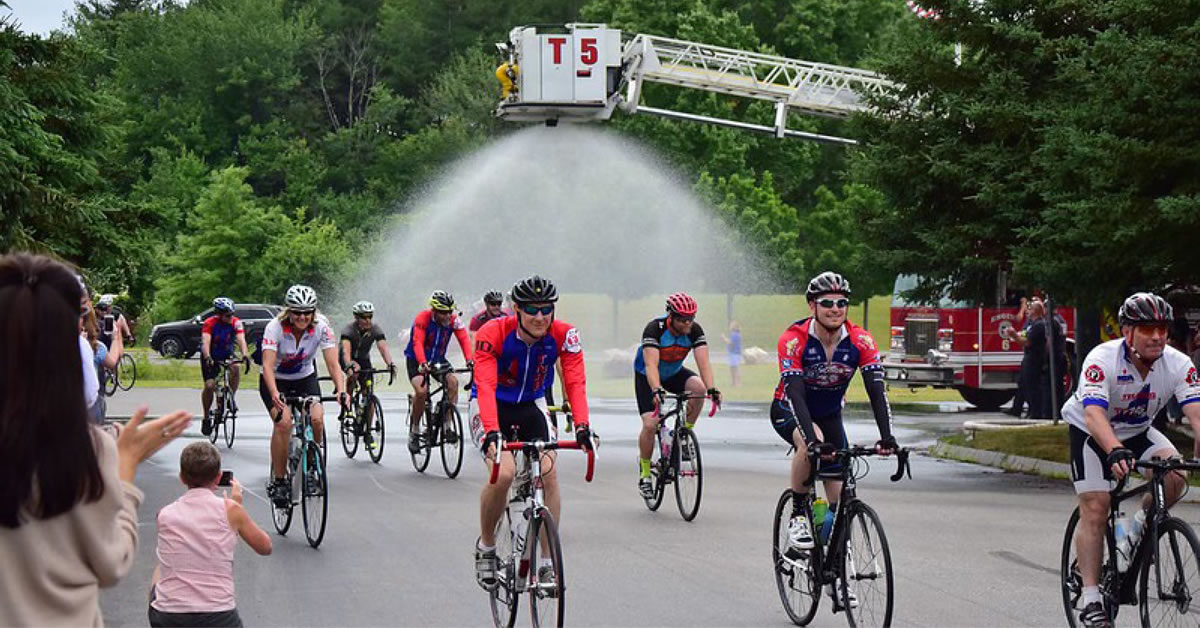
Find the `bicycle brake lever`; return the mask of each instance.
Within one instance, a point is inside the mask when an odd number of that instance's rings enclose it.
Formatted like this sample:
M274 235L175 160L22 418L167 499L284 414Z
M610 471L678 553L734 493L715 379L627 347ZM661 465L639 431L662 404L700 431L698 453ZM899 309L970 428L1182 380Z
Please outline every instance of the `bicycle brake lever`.
M911 467L909 461L909 454L907 450L899 450L895 453L897 454L898 465L896 473L890 476L891 482L898 482L905 476L906 472L909 479L911 479Z

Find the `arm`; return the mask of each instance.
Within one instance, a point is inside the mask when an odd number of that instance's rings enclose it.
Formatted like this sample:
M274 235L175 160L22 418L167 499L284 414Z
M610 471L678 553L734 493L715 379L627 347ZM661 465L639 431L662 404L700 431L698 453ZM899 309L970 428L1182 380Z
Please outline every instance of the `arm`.
M1182 406L1182 410L1192 428L1194 433L1200 433L1200 402L1193 402ZM1195 458L1200 458L1200 439L1194 439L1192 457Z
M116 370L119 361L123 354L123 339L122 334L114 332L111 345L104 360L105 366L111 370Z
M861 372L877 426L882 440L887 440L891 438L892 416L886 393L884 378L885 372L883 368L868 367Z
M212 338L211 333L203 332L201 338L201 356L205 361L211 360L211 344Z
M814 427L812 418L806 403L806 386L800 373L792 373L784 376L787 397L798 425L807 443L811 444L817 442L817 438Z
M474 359L469 337L466 329L460 323L456 327L454 332L466 361L470 362Z
M413 350L417 363L423 365L428 361L424 344L426 336L428 321L428 312L421 312L417 316L412 327L411 334L411 340L413 344Z
M394 365L393 357L392 359L388 345L385 339L380 339L377 344L380 353L384 360L386 365L390 366Z
M1117 438L1103 406L1095 405L1084 405L1084 417L1088 432L1106 454L1117 448L1123 447L1123 443Z
M577 331L571 327L561 341L563 349L559 359L562 364L563 382L567 400L571 407L574 423L576 427L589 425L589 411L586 396L586 378L584 358Z
M278 400L279 395L275 377L275 371L277 351L273 349L263 349L262 354L262 377L270 395L271 399L275 402L276 406L282 409L284 405Z
M272 553L272 542L270 536L255 523L245 510L240 501L241 493L240 485L234 479L234 498L226 498L227 517L231 526L247 544L259 555L266 556Z
M345 383L344 374L341 369L338 360L337 348L334 346L329 346L322 349L323 357L335 389L334 396L339 396L345 392Z
M345 364L348 369L353 364L351 344L350 340L343 336L340 341L340 345L341 353L340 358L341 364Z
M123 336L129 338L133 337L127 320L123 314L117 317L116 326L119 331L120 330Z
M647 382L652 391L661 388L661 381L658 370L660 354L658 347L642 346L643 359L645 366Z
M706 389L713 389L713 376L712 369L709 357L709 348L706 344L695 348L693 351L696 363L699 370L699 374Z
M502 338L498 327L492 326L480 331L476 338L474 373L474 380L477 393L478 410L485 433L499 430L497 405L495 395L498 382L498 363L497 356Z

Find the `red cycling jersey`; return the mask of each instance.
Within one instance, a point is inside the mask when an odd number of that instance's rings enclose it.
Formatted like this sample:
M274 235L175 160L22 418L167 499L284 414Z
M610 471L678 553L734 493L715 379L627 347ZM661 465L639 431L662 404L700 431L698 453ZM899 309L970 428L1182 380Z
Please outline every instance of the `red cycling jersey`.
M452 315L448 326L439 325L434 318L432 308L420 312L414 320L411 330L410 339L405 351L406 356L413 359L419 364L441 361L445 356L451 333L456 337L466 360L471 361L473 357L467 332L457 315Z
M587 425L589 421L586 394L586 380L583 354L578 332L572 325L555 319L546 335L529 345L518 336L518 323L516 317L509 316L488 321L476 334L474 380L476 389L479 413L485 431L499 431L497 402L518 403L540 399L553 384L555 360L561 360L566 395L570 404L576 426Z

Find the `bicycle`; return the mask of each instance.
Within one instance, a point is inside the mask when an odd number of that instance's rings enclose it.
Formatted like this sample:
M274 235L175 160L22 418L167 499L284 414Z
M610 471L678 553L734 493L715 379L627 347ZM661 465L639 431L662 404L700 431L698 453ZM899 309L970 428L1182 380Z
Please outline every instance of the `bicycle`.
M395 380L395 371L391 369L359 369L359 383L354 392L349 410L343 409L339 417L341 442L347 457L353 459L357 452L360 439L364 440L369 433L374 445L373 449L367 448L372 462L379 463L383 455L385 431L384 415L381 402L374 392L373 377L362 376L384 373L389 373L389 387ZM367 406L372 408L371 412L374 416L374 420L369 430L367 424Z
M517 468L509 493L508 505L496 526L497 583L488 590L490 606L495 627L512 627L515 622L520 594L529 593L530 612L533 626L550 625L563 626L565 615L565 585L562 550L556 524L544 500L541 460L545 452L561 449L581 449L577 441L560 440L549 442L538 441L504 443L497 449L489 480L493 485L498 479L501 451L521 452L516 461ZM586 481L591 482L594 474L595 452L587 449ZM550 570L539 568L539 553L550 559ZM552 574L549 582L543 580L548 572Z
M316 549L323 539L326 527L328 483L326 460L321 446L316 442L311 422L310 405L314 402L338 401L336 396L309 397L305 396L284 396L284 401L291 409L293 421L293 432L289 442L285 476L289 494L287 506L282 506L272 503L273 522L278 533L284 536L290 527L295 506L301 504L306 537L309 545ZM297 494L302 498L298 503Z
M129 353L123 353L115 369L104 368L105 379L103 389L106 396L113 396L118 388L123 391L129 391L136 381L137 375L136 362Z
M659 423L655 433L656 445L653 449L651 471L654 487L654 497L643 499L650 511L656 511L660 506L668 484L674 484L677 506L683 519L690 522L697 516L700 505L703 483L703 472L700 448L694 432L685 425L687 402L691 399L705 399L706 397L680 393L669 396L674 402L673 407L665 413L658 414ZM668 442L663 441L664 428L670 420L674 422ZM714 403L708 416L712 418L719 406Z
M1167 473L1174 470L1199 470L1200 461L1175 458L1163 460L1156 457L1150 461L1138 461L1134 468L1154 471L1150 481L1124 492L1129 476L1122 478L1111 492L1110 512L1107 523L1099 587L1104 608L1110 618L1115 621L1120 605L1138 605L1141 626L1196 625L1199 608L1193 605L1200 594L1200 541L1191 526L1181 519L1171 516L1166 505L1165 480ZM1070 628L1076 628L1082 609L1082 578L1075 553L1075 533L1080 517L1077 506L1067 522L1060 568L1064 608ZM1132 549L1128 568L1123 572L1118 569L1115 527L1121 502L1147 492L1153 495L1141 539ZM1155 539L1155 543L1145 543L1145 539Z
M439 447L443 466L448 478L454 478L459 474L462 465L464 436L461 416L457 408L445 400L445 376L451 373L473 373L472 369L464 368L455 369L448 363L431 364L431 371L425 375L427 381L431 378L441 386L435 390L431 390L427 398L424 414L419 420L415 433L412 428L412 414L413 398L412 393L408 395L408 413L406 423L409 427L411 438L416 438L419 448L417 452L410 452L415 469L422 474L427 467L434 447ZM467 393L473 385L473 377L462 389ZM437 403L432 402L437 395ZM434 421L435 416L442 419Z
M250 363L249 358L244 357L239 360L230 358L217 363L218 368L217 383L214 398L214 406L210 411L211 432L209 434L210 441L215 445L218 439L218 430L222 425L226 429L224 438L227 448L232 448L235 436L236 428L237 404L230 383L230 376L229 367L235 364L242 363L244 367L243 372L249 373Z
M811 621L820 603L822 588L828 585L834 613L845 612L849 626L890 626L893 607L894 578L889 547L878 514L857 496L856 484L870 469L862 457L876 455L875 448L852 446L834 451L832 457L841 465L840 478L843 484L834 518L824 542L815 542L813 548L788 556L788 524L793 512L793 491L785 488L778 502L774 515L772 552L776 583L784 607L793 624L804 626ZM890 478L894 483L907 474L911 480L908 449L900 449L895 452L897 459L897 471ZM807 500L801 511L813 522L812 501ZM815 462L817 449L813 447L808 453Z

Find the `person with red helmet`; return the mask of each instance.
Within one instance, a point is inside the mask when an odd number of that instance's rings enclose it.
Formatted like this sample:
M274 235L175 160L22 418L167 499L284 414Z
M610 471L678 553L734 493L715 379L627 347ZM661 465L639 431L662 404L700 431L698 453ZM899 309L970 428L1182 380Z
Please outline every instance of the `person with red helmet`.
M643 425L639 437L639 490L644 498L653 499L654 486L651 477L651 456L654 445L654 436L659 422L656 410L664 401L668 392L676 394L686 392L695 397L688 402L686 425L691 430L700 415L705 395L719 407L722 393L713 386L713 374L709 358L709 350L703 330L695 320L698 307L695 300L684 292L677 292L666 299L666 314L650 321L644 329L634 363L635 394ZM683 363L689 353L694 353L699 375L684 367Z

